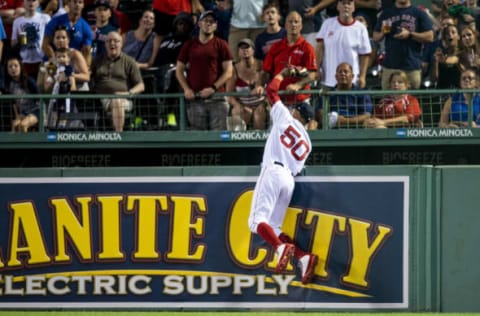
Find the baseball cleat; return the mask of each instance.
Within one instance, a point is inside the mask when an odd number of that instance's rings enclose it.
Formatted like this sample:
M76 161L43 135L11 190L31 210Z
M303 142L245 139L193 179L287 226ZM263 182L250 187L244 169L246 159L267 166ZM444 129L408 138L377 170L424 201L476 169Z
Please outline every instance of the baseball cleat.
M282 273L286 268L290 260L294 253L294 245L289 243L283 243L277 247L276 251L278 258L277 267L276 265L275 272L278 273Z
M299 259L298 265L301 270L301 280L302 284L306 284L310 282L313 276L314 270L315 267L318 261L318 257L316 255L312 254L307 254L305 255Z

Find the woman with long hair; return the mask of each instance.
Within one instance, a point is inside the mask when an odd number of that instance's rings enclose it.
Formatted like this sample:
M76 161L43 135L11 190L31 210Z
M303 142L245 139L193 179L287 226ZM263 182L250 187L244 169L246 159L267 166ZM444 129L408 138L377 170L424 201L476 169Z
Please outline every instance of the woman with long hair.
M23 68L20 57L9 57L6 62L5 91L6 94L22 95L33 94L37 94L38 92L37 86L35 80L27 76ZM39 100L35 99L24 99L14 99L13 105L15 118L12 121L12 131L28 132L30 129L38 124L40 115L40 109Z
M70 49L70 58L73 71L72 75L76 82L77 90L82 91L89 91L90 72L86 61L83 55L79 50L72 48L69 48L70 43L70 39L68 29L63 25L59 25L55 30L53 35L52 42L54 49L63 48L68 48ZM56 62L55 58L53 58L42 66L39 73L37 83L41 89L44 85L44 81L56 71ZM49 93L52 91L44 91Z
M123 52L134 58L137 62L140 69L147 69L153 65L160 46L160 38L154 33L155 20L155 16L152 10L149 9L144 11L139 21L138 27L135 30L131 30L122 35L124 44L123 48Z
M431 78L432 82L436 82L436 89L445 89L458 88L461 71L463 67L460 62L459 55L460 50L459 45L460 38L457 27L454 25L449 25L442 29L441 36L442 45L436 49L433 58L431 73Z

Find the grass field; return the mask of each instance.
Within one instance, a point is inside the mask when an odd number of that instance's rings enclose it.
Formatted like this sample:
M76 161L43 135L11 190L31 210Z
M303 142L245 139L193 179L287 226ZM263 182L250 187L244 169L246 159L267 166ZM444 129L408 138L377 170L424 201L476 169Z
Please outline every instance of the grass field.
M301 315L316 316L364 316L372 314L376 316L461 316L480 316L480 313L397 313L374 312L344 313L322 312L222 312L218 311L198 312L169 312L146 311L0 311L0 316L297 316Z

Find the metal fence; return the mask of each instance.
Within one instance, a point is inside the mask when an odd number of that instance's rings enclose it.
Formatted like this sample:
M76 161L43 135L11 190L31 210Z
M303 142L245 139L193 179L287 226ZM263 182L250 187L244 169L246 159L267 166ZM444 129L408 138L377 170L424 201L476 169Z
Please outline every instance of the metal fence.
M13 104L21 99L28 100L37 100L40 107L39 123L30 131L35 132L43 132L61 129L71 131L108 131L113 130L111 116L103 110L100 100L118 98L118 95L100 95L89 92L76 92L69 95L48 95L44 94L32 95L0 95L0 132L12 132L12 122L15 117ZM132 111L126 113L124 131L142 131L189 130L186 114L186 102L182 93L172 93L166 94L150 93L126 97L131 99L134 105ZM421 119L423 127L438 127L441 111L448 96L460 92L467 92L471 93L476 91L452 90L411 90L407 92L416 97L419 101L422 111ZM353 93L349 91L345 92L331 91L326 92L317 89L308 91L299 91L298 93L311 93L311 104L316 109L321 101L324 111L329 112L329 102L327 96L339 97ZM366 94L371 96L374 105L378 103L380 99L387 95L398 94L399 91L366 90L364 91L355 91L355 95ZM72 105L68 112L52 113L52 100L69 98ZM331 129L328 125L328 118L325 114L320 125L322 130ZM245 95L244 93L218 93L219 96L234 96ZM473 107L469 106L469 118L473 117ZM361 126L346 126L346 128L364 128ZM57 121L67 122L60 127Z

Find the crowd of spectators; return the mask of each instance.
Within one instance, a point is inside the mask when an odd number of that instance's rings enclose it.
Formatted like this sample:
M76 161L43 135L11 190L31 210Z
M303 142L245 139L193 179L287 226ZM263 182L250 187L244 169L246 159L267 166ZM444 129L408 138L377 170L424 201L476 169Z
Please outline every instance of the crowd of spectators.
M59 82L68 82L70 90L129 95L151 91L142 78L147 72L156 76L154 92L183 92L186 102L187 126L191 130L267 129L269 125L269 105L264 96L264 87L275 75L287 69L289 74L280 87L282 101L292 109L307 106L315 110L315 116L308 124L308 129L324 128L326 122L329 128L349 128L422 127L422 103L415 96L395 90L478 88L477 79L480 73L480 40L477 30L480 23L480 11L475 0L433 0L430 7L412 4L411 0L192 0L151 0L137 19L123 11L119 0L8 0L0 3L0 26L1 90L3 94L40 93L58 94ZM457 123L459 119L465 119L464 108L455 104L477 99L476 95L467 94L462 96L443 95L440 99L441 120L433 125L442 127L477 126L475 117L472 122ZM36 128L39 118L38 101L17 99L11 130L26 132ZM124 97L102 100L102 106L111 119L113 130L124 131L126 114L133 106L130 97ZM377 89L393 91L385 98L374 98L363 92ZM243 93L224 97L222 92ZM68 61L68 65L62 65L59 56ZM348 91L352 93L335 95L337 91ZM64 128L64 124L56 124L54 128ZM315 93L302 93L313 88Z

